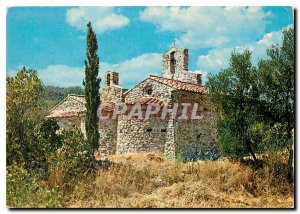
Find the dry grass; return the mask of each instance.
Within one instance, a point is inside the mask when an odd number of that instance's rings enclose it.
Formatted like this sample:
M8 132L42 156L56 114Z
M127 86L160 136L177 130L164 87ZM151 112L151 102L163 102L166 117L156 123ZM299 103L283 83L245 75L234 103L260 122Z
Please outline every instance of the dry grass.
M89 177L77 183L75 189L69 197L66 207L115 207L156 208L172 207L185 208L226 208L255 207L268 208L283 207L290 208L294 206L292 187L282 176L275 176L277 172L271 167L267 165L262 169L254 170L248 166L226 160L210 161L201 161L190 163L179 163L174 161L166 160L161 153L140 153L138 154L115 155L109 158L115 163L107 170L98 170L96 177Z

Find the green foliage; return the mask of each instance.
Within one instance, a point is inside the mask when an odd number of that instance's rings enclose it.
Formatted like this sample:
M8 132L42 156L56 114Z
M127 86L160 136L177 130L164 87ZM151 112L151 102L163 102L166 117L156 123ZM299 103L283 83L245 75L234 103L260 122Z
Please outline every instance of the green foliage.
M59 129L57 122L53 119L43 120L34 130L35 131L34 136L29 143L28 150L28 158L25 162L29 163L29 168L36 173L44 178L48 176L49 166L48 161L48 157L54 152L62 146L61 140L61 136L56 133Z
M85 79L83 83L85 87L86 110L85 123L86 133L88 142L92 145L92 152L98 149L99 145L98 141L99 141L98 125L99 119L97 115L97 111L100 104L100 98L99 94L100 84L101 78L98 76L99 72L99 58L97 54L98 46L96 35L93 31L90 21L87 25L88 29L86 41L87 41L87 53L86 51L87 60L84 61L85 65Z
M59 202L60 196L60 192L55 189L48 190L46 183L42 181L38 181L35 177L29 174L23 165L18 165L14 163L7 167L6 178L6 190L7 206L11 207L24 208L57 208L61 206Z
M45 86L45 92L42 97L43 99L50 100L56 100L60 101L65 98L68 94L73 94L84 95L84 91L81 87L77 86L73 86L65 88L61 87L53 86Z
M72 130L64 130L61 134L62 143L62 147L58 149L54 154L53 152L50 158L49 157L50 170L52 173L57 170L62 171L63 176L62 180L64 183L72 180L72 179L81 177L91 169L92 157L91 153L89 151L91 150L90 145L86 141L80 129L76 128Z
M202 148L200 148L204 145L200 146L199 144L195 143L193 144L183 145L185 146L181 147L177 146L177 150L178 152L176 155L176 160L180 162L186 163L187 162L201 160L215 160L219 158L220 157L220 153L216 147L214 148L210 148L209 150Z
M61 101L69 94L73 94L84 95L84 91L81 87L77 86L67 87L67 88L52 86L44 86L44 93L43 93L41 98L43 101L43 106L41 112L40 110L40 114L43 118L44 117L48 115L50 110Z
M259 143L253 140L250 134L251 125L259 119L256 114L257 110L256 106L252 103L258 98L257 77L257 71L251 64L251 52L247 50L242 53L240 53L233 51L231 56L229 68L214 76L209 77L208 85L210 89L213 102L217 102L220 107L221 114L219 115L218 130L218 137L221 144L220 147L224 154L235 158L239 158L251 154L255 160L256 159L254 151L258 146L255 144Z
M55 120L42 120L40 112L44 103L42 98L44 90L41 82L36 71L22 68L15 77L7 77L7 157L7 166L15 162L19 164L24 164L27 170L34 171L38 175L43 177L47 176L48 168L47 157L61 146L60 139L56 132L59 128Z
M48 140L48 144L49 152L55 151L56 150L61 146L60 137L56 132L59 130L59 127L55 119L51 118L52 119L43 120L42 122L36 131L36 135L42 140Z
M260 151L270 151L274 152L279 151L286 147L291 143L291 139L288 138L287 134L284 130L285 130L283 125L279 123L275 124L275 125L270 127L266 122L258 122L253 124L250 128L250 133L254 142L260 142L257 149Z
M266 60L261 60L259 64L259 72L260 82L259 86L260 90L261 98L264 102L264 108L268 114L265 114L265 120L268 120L272 125L276 123L280 123L286 127L285 129L290 138L291 136L291 132L295 125L295 117L294 119L295 111L295 78L294 39L294 31L293 27L283 31L283 43L281 47L277 45L267 50L267 54L270 58Z
M270 59L260 61L258 70L251 66L251 53L247 50L243 53L239 53L233 52L230 60L230 64L229 68L214 76L209 77L208 85L210 89L213 101L219 109L218 136L220 147L225 155L235 158L241 158L250 154L256 159L255 154L265 151L278 151L292 144L292 131L294 128L295 73L294 62L294 28L289 28L283 32L283 42L282 46L276 45L267 50L267 54ZM290 151L290 158L292 153Z
M293 136L292 132L295 126L295 53L294 28L291 27L283 31L283 42L282 46L276 45L267 50L267 54L270 59L260 61L259 65L260 87L261 98L264 102L263 108L265 113L264 118L270 125L272 127L276 124L282 127L281 133L286 137L289 148L289 169L288 176L292 181L293 173L293 150L292 148Z
M7 77L6 80L7 84L6 107L7 124L6 125L7 163L9 165L14 161L18 163L21 163L28 160L29 143L32 139L34 134L34 129L40 120L38 112L39 112L41 105L40 98L43 91L42 83L38 76L37 72L33 70L27 70L24 66L17 74L15 77Z

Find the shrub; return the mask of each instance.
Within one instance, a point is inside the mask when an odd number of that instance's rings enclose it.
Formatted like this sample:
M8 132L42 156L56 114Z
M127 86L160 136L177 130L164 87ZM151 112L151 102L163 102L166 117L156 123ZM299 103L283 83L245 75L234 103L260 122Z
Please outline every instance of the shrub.
M49 169L48 158L50 155L62 146L61 141L61 137L58 135L56 133L59 128L57 123L53 118L48 120L44 120L39 124L35 127L33 139L28 143L28 157L26 161L26 168L35 173L41 176L41 178L47 178Z
M11 207L20 208L56 208L61 206L59 202L60 196L60 192L55 189L48 189L45 182L39 181L24 168L24 165L18 165L14 163L7 167L6 188L7 206Z
M77 128L70 130L64 130L61 135L62 143L62 147L60 148L54 153L49 157L50 170L49 183L52 185L58 185L63 183L67 184L72 182L76 178L80 178L84 176L89 171L93 170L92 164L94 159L91 150L90 146L85 139L81 131Z

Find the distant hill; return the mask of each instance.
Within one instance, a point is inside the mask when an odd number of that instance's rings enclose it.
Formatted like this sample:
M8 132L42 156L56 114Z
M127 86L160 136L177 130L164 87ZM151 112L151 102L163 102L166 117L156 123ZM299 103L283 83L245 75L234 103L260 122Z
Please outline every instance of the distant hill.
M41 113L43 116L46 116L52 108L62 100L69 94L75 94L84 95L84 89L78 86L69 87L65 88L64 87L48 86L44 86L45 92L42 96L42 98L44 101L45 105L42 110Z

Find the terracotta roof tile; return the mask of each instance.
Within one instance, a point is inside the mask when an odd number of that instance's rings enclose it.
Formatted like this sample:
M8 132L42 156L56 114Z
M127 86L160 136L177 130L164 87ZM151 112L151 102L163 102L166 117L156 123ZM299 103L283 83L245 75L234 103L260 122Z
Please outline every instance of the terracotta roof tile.
M152 75L151 74L149 78L156 81L167 85L176 89L189 91L194 92L207 93L207 88L204 86L203 86L196 84L185 82L177 80L170 79L162 77Z
M61 118L66 117L79 116L80 113L84 113L82 112L78 112L72 111L68 112L58 111L52 111L54 112L50 112L52 113L46 117L49 118Z
M79 116L80 114L84 114L86 110L84 109L85 110L71 111L56 111L54 110L50 112L50 114L45 118L61 118L66 117ZM102 102L103 105L105 105L101 110L108 111L113 111L115 106L115 103L113 101L110 101L106 102ZM84 96L79 98L83 98L83 99L79 100L85 103ZM108 105L105 104L110 104Z
M85 96L84 95L70 94L68 96L73 99L77 101L85 104L86 103L85 98Z
M126 101L126 104L133 105L137 103L140 103L142 105L146 105L150 103L153 104L160 104L158 105L163 106L164 102L164 101L158 98L154 97L139 97L141 98L133 99Z

